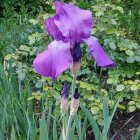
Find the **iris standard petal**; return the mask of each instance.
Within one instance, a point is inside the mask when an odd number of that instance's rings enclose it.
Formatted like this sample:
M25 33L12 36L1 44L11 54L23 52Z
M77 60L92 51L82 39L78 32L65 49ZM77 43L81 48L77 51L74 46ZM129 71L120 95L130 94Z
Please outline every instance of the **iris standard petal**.
M41 53L37 55L33 62L33 65L37 73L41 74L41 75L46 77L50 77L54 80L57 79L58 76L70 66L72 62L71 61L70 44L71 43L65 43L61 41L53 41L53 42L49 44L48 49Z
M49 35L53 36L54 39L59 41L60 40L64 40L64 37L63 37L61 32L58 28L56 24L55 25L54 20L57 20L59 17L59 12L60 14L63 9L62 8L64 4L64 3L57 1L55 3L55 7L56 15L55 15L52 17L47 19L46 22L46 30L48 31Z
M56 14L59 14L63 9L63 5L65 4L59 1L55 1L54 5L55 3L55 10Z
M54 21L54 22L62 33L62 35L74 41L81 41L81 40L89 37L91 32L92 26L92 14L91 12L87 10L83 10L76 6L75 6L71 3L67 4L65 4L63 5L63 9L59 14L59 19L55 20Z
M49 33L51 35L56 39L58 40L58 37L60 40L60 35L62 36L61 38L63 41L67 41L69 40L74 42L76 41L80 41L83 39L89 38L91 32L92 26L92 14L91 12L87 10L83 10L76 6L75 6L71 3L66 4L57 1L56 3L55 1L56 14L54 17L50 18L49 17L49 21L51 18L51 22L50 23L54 26L49 25L47 20L46 22L46 26ZM57 30L57 33L59 30L59 33L57 35L55 31L52 30ZM55 29L54 27L55 25ZM50 31L51 29L51 33ZM60 33L61 31L61 35Z
M46 28L49 34L50 35L54 37L55 39L55 40L59 41L60 40L64 40L64 38L62 34L55 24L54 21L55 18L57 18L57 16L53 16L55 17L49 18L46 20Z
M83 41L86 42L89 48L91 53L95 60L97 64L97 66L100 66L105 68L110 67L115 67L116 65L108 56L104 51L103 49L95 37L91 37Z

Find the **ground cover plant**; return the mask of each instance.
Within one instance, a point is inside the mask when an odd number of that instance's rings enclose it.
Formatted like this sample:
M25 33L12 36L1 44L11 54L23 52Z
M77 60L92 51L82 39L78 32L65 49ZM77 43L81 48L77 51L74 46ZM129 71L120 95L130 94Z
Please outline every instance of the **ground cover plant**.
M132 2L130 1L86 1L79 0L73 2L82 9L86 9L92 11L94 24L91 34L95 36L103 47L106 52L117 65L116 69L104 69L97 67L86 45L84 44L80 45L82 52L82 65L77 77L76 85L78 88L78 92L80 95L80 107L77 115L72 124L71 131L71 139L85 139L94 139L94 134L100 134L100 139L102 139L102 134L106 134L106 139L139 139L139 121L138 117L140 105L139 92L140 94L140 57L139 34L139 18L137 18L140 13L139 6L139 1L136 0ZM5 139L62 139L62 120L60 112L60 103L62 90L64 81L67 80L67 83L69 92L72 90L70 84L72 80L72 74L69 69L63 73L56 81L52 81L51 79L42 77L36 73L32 65L32 63L37 54L38 54L47 48L48 44L54 40L46 33L45 22L46 19L53 16L54 12L54 1L37 1L33 4L29 2L19 1L2 1L1 8L2 6L0 27L1 35L0 33L1 73L0 80L1 86L0 97L1 101L0 128L0 138ZM113 111L115 104L117 107L117 111L114 115L113 121L111 121L114 128L109 127L109 119ZM122 122L120 127L117 127L118 117ZM101 130L106 126L110 128L107 132ZM126 135L120 130L126 130ZM70 100L72 94L70 94L68 99ZM95 135L96 140L99 137ZM49 130L50 127L54 129Z

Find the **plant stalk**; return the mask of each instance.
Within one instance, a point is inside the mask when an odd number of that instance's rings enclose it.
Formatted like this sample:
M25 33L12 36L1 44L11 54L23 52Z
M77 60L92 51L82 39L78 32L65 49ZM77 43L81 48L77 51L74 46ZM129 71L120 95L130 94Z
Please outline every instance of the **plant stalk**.
M72 88L72 99L73 97L75 92L76 84L76 76L73 75Z
M67 127L66 114L64 114L63 117L63 121L62 132L63 140L66 140L66 133Z
M71 115L71 113L68 120L68 124L66 132L66 140L69 140L69 135L72 121L75 115ZM73 97L75 92L76 84L76 77L77 76L73 75L72 86L72 99Z
M70 115L69 117L67 129L66 134L66 140L70 140L69 136L70 134L70 130L72 121L74 117L74 115Z

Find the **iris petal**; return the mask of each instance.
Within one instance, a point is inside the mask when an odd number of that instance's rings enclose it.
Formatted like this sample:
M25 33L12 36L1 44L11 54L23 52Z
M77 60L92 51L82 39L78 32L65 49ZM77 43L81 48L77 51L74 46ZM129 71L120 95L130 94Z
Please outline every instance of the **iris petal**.
M62 34L56 25L55 26L54 19L58 17L55 16L51 18L48 18L46 21L46 27L48 28L46 28L49 34L53 36L55 39L55 40L59 41L60 40L64 40L64 38Z
M54 80L58 78L57 77L71 65L71 58L70 47L70 43L65 43L61 41L53 41L53 42L49 44L48 49L37 55L33 62L33 65L37 73L41 74L41 75L46 77L50 77Z
M56 14L62 13L61 12L63 9L63 5L65 4L59 1L55 1L55 10Z
M92 26L92 13L88 10L83 10L78 7L73 5L72 3L66 4L65 4L61 2L55 2L56 15L48 20L52 19L53 23L51 24L55 25L55 29L53 26L48 26L48 21L46 21L46 26L48 31L50 30L53 32L49 33L51 32L48 33L53 36L56 39L60 38L64 41L68 41L69 40L74 42L76 41L80 41L83 39L89 38L91 32ZM55 30L57 27L57 31L59 31L59 35L58 33L56 37L55 31L53 31L51 30ZM63 38L62 38L58 36L63 36ZM61 35L60 33L61 31Z
M100 66L105 68L110 67L115 67L116 65L108 56L104 51L103 49L95 37L91 37L89 38L85 40L84 40L87 44L89 48L91 53L95 60L97 64L97 66Z

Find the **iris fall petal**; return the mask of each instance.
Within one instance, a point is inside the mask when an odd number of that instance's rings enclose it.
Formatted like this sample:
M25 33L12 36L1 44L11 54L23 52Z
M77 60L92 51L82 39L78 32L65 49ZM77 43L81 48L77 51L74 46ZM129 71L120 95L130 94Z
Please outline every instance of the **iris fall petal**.
M91 37L89 38L84 40L87 44L89 48L91 53L95 60L97 64L97 66L103 67L106 68L111 67L115 67L116 65L108 56L104 51L103 49L95 37Z
M49 44L48 49L37 55L33 62L33 65L37 73L41 74L41 75L46 77L50 77L54 80L58 78L57 77L71 65L71 58L70 47L70 43L65 43L61 41L53 41L53 42Z

